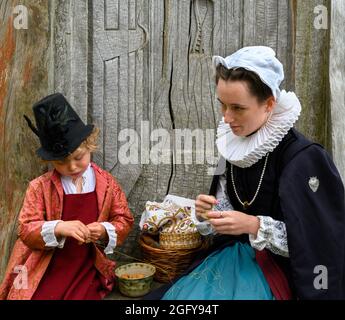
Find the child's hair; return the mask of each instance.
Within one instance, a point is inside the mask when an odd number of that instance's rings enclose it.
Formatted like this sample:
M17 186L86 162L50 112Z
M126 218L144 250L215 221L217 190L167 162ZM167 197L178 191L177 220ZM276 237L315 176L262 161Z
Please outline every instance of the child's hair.
M257 98L259 102L263 102L273 95L271 90L260 78L257 74L251 71L247 70L243 68L232 69L228 69L220 63L216 68L215 81L216 79L216 85L218 85L219 79L223 79L225 81L243 81L247 83L250 93Z
M85 148L89 150L87 151L93 152L97 150L98 148L98 139L100 131L100 129L96 127L95 126L93 130L91 133L80 145L74 152L80 149ZM43 160L42 158L43 163L50 163L53 161L49 160ZM67 160L71 155L70 155L63 159L63 160Z
M95 127L91 133L81 144L77 149L82 148L86 148L91 152L93 152L97 150L98 146L98 139L100 131L100 129L96 127Z

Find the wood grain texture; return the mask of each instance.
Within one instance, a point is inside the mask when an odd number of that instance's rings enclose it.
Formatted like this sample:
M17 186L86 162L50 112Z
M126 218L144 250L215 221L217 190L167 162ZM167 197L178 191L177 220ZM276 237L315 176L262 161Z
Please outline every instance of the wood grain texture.
M294 68L295 72L295 88L297 96L299 97L302 105L302 113L297 126L306 136L324 145L330 152L331 138L328 123L328 119L330 110L329 105L329 29L324 30L314 28L314 21L316 17L313 9L318 5L322 5L330 10L330 1L309 0L307 1L297 1L295 5L295 19L296 23L295 46L295 64Z
M48 93L48 77L50 36L49 31L49 14L47 1L1 1L0 10L0 124L0 170L1 174L0 183L0 281L4 273L11 249L17 236L16 222L24 194L29 181L42 173L47 168L40 163L35 153L38 146L38 142L36 137L27 126L23 118L24 113L32 118L32 112L31 108L33 103ZM13 20L16 16L12 11L17 4L25 5L28 9L29 18L28 29L14 29Z
M331 5L331 19L332 23L330 26L330 66L329 70L330 88L330 106L331 114L329 124L331 125L332 137L332 152L334 160L341 174L344 182L345 180L345 121L344 123L345 115L345 33L345 2L332 0Z

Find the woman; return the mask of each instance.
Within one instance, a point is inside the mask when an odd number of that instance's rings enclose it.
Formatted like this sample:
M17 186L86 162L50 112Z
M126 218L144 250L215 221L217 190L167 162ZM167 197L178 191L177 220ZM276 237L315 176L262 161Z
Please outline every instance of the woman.
M195 221L201 234L215 234L213 244L206 254L193 265L184 276L180 277L172 286L166 286L160 290L160 294L165 293L162 299L345 299L344 267L345 237L345 217L344 188L339 174L330 157L322 146L308 140L292 127L299 117L301 108L298 98L291 92L280 91L279 87L284 77L283 67L270 47L245 47L225 58L216 56L212 59L216 70L217 94L223 116L218 129L217 147L225 163L222 170L215 175L211 186L210 195L198 195L195 205Z

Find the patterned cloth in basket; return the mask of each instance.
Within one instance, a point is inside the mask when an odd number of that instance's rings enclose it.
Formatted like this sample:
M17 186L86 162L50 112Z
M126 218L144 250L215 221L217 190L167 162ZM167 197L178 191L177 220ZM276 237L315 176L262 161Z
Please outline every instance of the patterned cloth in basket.
M146 209L143 213L139 225L142 231L154 235L159 234L160 244L163 248L176 249L187 249L199 247L201 243L201 238L191 217L192 210L195 210L195 200L180 197L173 195L167 195L162 203L147 201L146 205Z

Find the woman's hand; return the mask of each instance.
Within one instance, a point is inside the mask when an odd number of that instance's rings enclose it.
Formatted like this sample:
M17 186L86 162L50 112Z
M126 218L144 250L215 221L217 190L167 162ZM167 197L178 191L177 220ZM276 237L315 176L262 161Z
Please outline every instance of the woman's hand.
M98 240L105 240L107 237L107 233L105 228L101 223L97 222L93 222L93 223L87 225L88 230L89 228L90 234L90 239L93 243L94 242Z
M91 234L89 229L82 222L78 220L73 220L75 221L62 221L57 223L54 230L56 238L67 237L71 237L75 239L80 243L86 243L90 242L90 238Z
M206 195L200 194L202 195L197 196L195 203L196 217L202 217L204 220L209 219L208 214L212 209L213 205L217 204L217 201L215 197L214 196Z
M237 211L212 211L208 213L209 221L213 226L216 231L221 234L237 235L246 234L250 234L256 237L260 225L260 221L257 217L250 215Z

